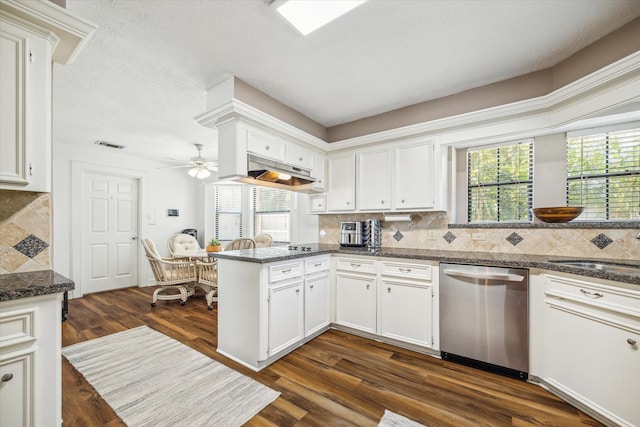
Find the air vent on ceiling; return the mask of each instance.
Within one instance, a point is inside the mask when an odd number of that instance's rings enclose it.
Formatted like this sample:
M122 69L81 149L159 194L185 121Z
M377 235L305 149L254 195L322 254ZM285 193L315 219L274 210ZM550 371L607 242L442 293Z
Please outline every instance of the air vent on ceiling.
M116 144L110 142L98 140L98 141L93 142L98 145L103 146L110 148L117 149L121 149L125 148L125 146Z

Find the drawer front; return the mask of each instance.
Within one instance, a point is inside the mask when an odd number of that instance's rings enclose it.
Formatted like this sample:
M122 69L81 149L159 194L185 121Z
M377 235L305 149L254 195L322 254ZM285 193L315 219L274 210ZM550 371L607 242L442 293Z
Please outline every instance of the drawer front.
M403 277L420 280L431 280L432 273L432 269L431 265L387 262L382 263L381 271L382 275L389 276Z
M375 260L365 260L354 258L337 258L337 269L346 271L354 273L363 273L376 274L376 267Z
M308 260L305 261L305 274L310 274L324 271L328 271L330 268L330 257L323 257L323 258Z
M36 307L32 308L20 310L14 310L0 313L0 348L4 349L11 346L21 344L29 344L35 341L34 326Z
M619 311L623 313L635 316L640 318L640 292L626 289L613 287L596 283L552 275L547 275L548 287L547 295L578 302L596 307Z
M294 165L303 168L311 170L314 166L314 155L312 151L298 145L294 143L288 143L286 149L286 160L288 164Z
M272 283L300 276L303 274L303 266L302 262L294 262L296 263L281 264L274 266L269 266L269 282Z

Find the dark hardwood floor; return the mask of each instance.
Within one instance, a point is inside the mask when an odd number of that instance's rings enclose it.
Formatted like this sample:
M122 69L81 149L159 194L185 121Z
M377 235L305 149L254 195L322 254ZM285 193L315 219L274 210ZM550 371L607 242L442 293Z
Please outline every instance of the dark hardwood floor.
M82 298L70 300L68 320L62 324L62 341L65 346L143 325L147 325L280 392L281 396L249 422L247 426L376 426L386 408L428 426L597 426L602 425L539 387L525 382L496 375L333 330L327 332L261 371L256 373L216 353L217 312L207 310L204 297L201 293L182 307L175 301L159 301L155 309L150 306L152 288L132 288L87 295ZM64 426L121 426L125 425L83 377L63 358L62 377Z

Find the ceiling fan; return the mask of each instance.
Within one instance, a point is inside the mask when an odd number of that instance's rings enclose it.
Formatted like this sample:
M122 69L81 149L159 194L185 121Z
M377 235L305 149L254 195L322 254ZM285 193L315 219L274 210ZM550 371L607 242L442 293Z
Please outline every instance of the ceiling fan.
M216 171L218 170L216 162L208 160L202 157L202 153L201 153L203 146L202 144L194 144L198 151L198 155L190 159L189 163L184 165L178 166L172 166L159 169L182 168L191 168L188 172L189 175L196 178L201 179L207 178L211 175L211 171Z

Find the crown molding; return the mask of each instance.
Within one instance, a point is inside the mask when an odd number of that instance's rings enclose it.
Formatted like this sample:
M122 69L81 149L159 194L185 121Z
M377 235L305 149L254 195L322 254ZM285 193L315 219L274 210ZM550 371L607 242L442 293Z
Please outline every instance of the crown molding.
M442 144L457 146L470 146L475 144L507 141L511 139L536 136L557 132L580 120L583 124L591 116L640 100L640 50L546 95L512 103L366 135L329 143L240 101L233 99L196 117L200 124L214 128L221 123L231 120L244 120L277 132L287 137L293 138L326 152L331 152L415 137L428 136Z
M73 62L95 32L97 28L94 24L73 15L64 9L49 1L43 0L32 1L0 0L0 12L13 15L51 32L61 40L53 45L52 61L65 65Z

